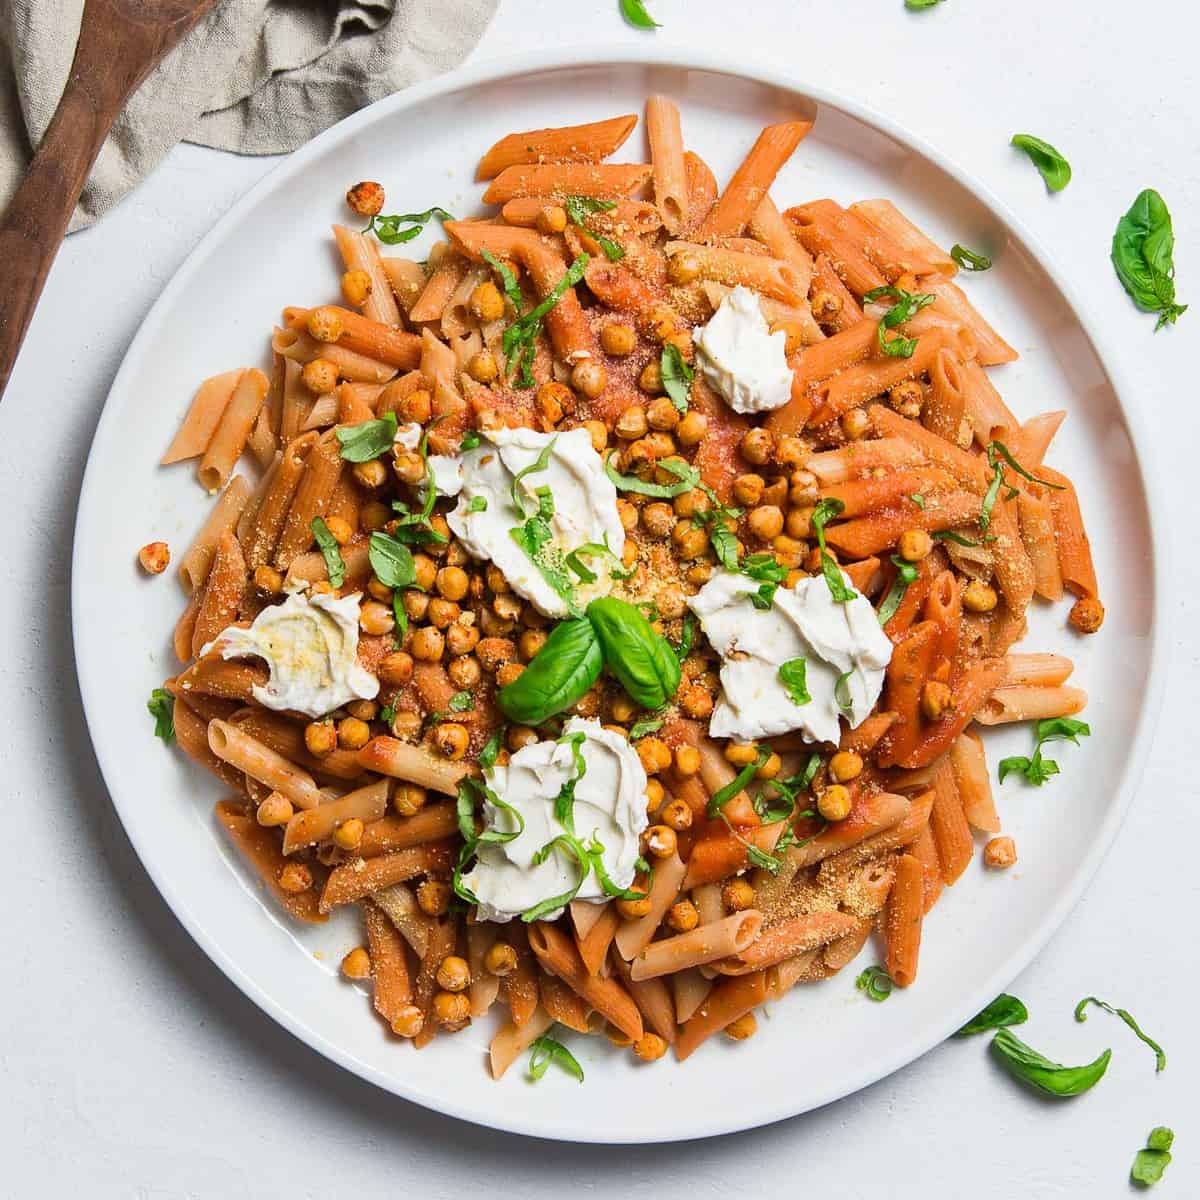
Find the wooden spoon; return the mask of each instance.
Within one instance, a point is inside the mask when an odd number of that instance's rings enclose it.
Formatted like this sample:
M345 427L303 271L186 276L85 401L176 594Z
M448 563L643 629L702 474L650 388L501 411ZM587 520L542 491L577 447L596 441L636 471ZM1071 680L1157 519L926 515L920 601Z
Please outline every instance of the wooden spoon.
M76 51L68 80L57 110L17 192L0 223L0 257L9 281L0 293L0 397L5 390L31 318L84 185L104 141L126 101L168 51L212 8L216 0L86 0Z

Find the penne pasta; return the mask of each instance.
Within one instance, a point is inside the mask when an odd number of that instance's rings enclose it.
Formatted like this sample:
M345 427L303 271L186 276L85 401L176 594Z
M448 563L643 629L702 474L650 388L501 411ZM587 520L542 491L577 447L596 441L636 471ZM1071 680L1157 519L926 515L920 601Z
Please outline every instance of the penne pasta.
M207 379L201 384L175 437L160 461L161 466L204 455L245 371L238 369Z
M477 168L476 179L481 181L493 178L508 168L525 164L551 163L596 162L608 157L623 145L637 124L637 116L631 114L592 123L509 134L499 140L482 157Z

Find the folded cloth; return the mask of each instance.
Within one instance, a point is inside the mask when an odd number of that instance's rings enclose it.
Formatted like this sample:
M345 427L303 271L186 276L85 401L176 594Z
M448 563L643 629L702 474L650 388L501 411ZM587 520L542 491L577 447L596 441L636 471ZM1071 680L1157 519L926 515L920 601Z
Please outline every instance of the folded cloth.
M462 61L481 37L500 0L225 0L172 51L132 97L102 149L71 223L72 232L95 221L138 183L176 143L182 140L245 154L273 154L291 151L342 117L413 82L447 71ZM45 134L66 83L85 0L0 0L0 204L7 204L20 181L33 149Z

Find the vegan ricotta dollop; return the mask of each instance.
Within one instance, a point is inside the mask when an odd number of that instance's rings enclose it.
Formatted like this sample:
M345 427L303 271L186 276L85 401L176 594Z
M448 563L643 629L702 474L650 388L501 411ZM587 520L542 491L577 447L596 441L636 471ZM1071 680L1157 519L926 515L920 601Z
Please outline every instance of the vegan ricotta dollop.
M735 412L746 414L763 412L780 408L790 400L793 374L786 361L786 334L781 331L771 334L756 294L740 284L726 295L715 313L706 325L695 332L694 339L698 362L707 380Z

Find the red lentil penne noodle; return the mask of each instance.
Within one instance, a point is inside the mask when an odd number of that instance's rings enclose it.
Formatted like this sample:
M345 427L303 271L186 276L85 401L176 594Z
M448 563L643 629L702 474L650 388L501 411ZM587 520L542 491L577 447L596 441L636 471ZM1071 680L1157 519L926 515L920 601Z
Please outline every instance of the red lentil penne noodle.
M707 883L696 887L692 892L692 899L699 912L701 923L714 923L725 915L724 903L721 897L721 888L713 883Z
M946 570L938 573L932 583L924 604L923 619L937 624L939 632L936 639L933 660L933 671L936 676L939 667L944 665L947 670L957 658L962 610L959 583L953 572Z
M1065 411L1057 410L1036 415L1021 425L1019 437L1012 440L1019 442L1019 448L1009 445L1010 449L1021 463L1029 469L1040 466L1053 439L1066 417Z
M319 311L336 315L342 322L343 331L338 339L335 349L348 351L389 367L407 371L416 367L420 356L421 342L418 335L399 329L351 309L326 304ZM306 327L310 313L317 310L298 308L289 308L284 311L285 321L289 328L299 331ZM330 344L321 342L322 351Z
M491 181L482 198L485 204L501 205L515 198L530 196L562 197L580 195L600 199L616 199L632 197L649 181L652 171L650 164L616 163L538 163L516 165L506 168Z
M731 783L738 773L725 757L720 747L711 738L703 737L699 741L700 764L699 774L702 783L710 795ZM747 792L740 792L729 800L722 810L728 820L736 825L756 825L760 823Z
M401 325L401 316L384 270L377 245L362 232L335 225L333 231L336 243L347 271L363 270L371 277L371 287L363 306L362 319L393 327Z
M672 974L668 978L671 987L677 1023L683 1024L698 1010L713 987L713 982L700 973L699 969L689 969Z
M471 1018L479 1018L484 1016L499 996L500 984L499 977L486 971L484 965L486 955L498 938L497 926L490 922L473 922L466 925L467 958L470 974L468 993L471 1004Z
M451 761L436 755L426 746L407 743L392 737L380 736L372 739L359 753L359 762L365 769L396 778L449 795L456 795L459 782L471 771L469 763Z
M952 743L948 756L965 817L971 827L982 832L995 834L1001 831L1001 823L994 804L984 748L978 736L967 730Z
M882 437L873 440L854 442L840 448L816 453L809 457L806 468L815 475L824 487L856 478L880 468L895 469L916 466L922 462L921 450L902 437Z
M501 980L501 991L509 1007L513 1022L516 1026L522 1026L531 1019L538 1007L537 963L529 946L525 924L515 921L506 926L505 937L517 953L517 967Z
M467 273L469 263L459 255L448 253L443 256L428 278L424 287L410 309L409 316L411 320L423 322L440 320L450 299Z
M209 722L208 739L210 748L217 756L273 790L279 791L301 809L315 808L322 800L322 796L312 776L230 722L216 720Z
M887 907L884 925L887 972L898 987L909 987L916 981L924 910L924 874L921 862L912 854L905 854L898 859L896 880Z
M721 974L738 976L775 966L796 956L818 948L854 932L857 924L856 918L848 913L834 912L817 912L797 916L764 929L752 944L717 963L716 967Z
M872 597L882 586L883 576L881 571L879 558L873 556L854 563L841 564L844 572L850 579L854 589Z
M237 537L244 547L250 537L265 499L269 493L282 460L282 451L277 450L270 463L266 465L262 476L242 511L234 528Z
M762 926L762 914L754 909L747 909L710 924L703 924L687 933L676 934L650 943L631 963L631 977L636 980L651 979L740 954L758 937Z
M891 200L884 199L858 201L849 206L848 211L875 228L916 260L923 260L944 275L952 276L958 272L958 266L950 255L939 247L901 213Z
M403 883L394 884L371 893L370 900L384 912L419 958L424 958L428 945L432 919L421 911L410 887Z
M951 491L929 498L923 510L909 499L904 499L894 507L827 527L826 536L828 544L852 558L862 558L885 551L894 546L902 533L910 529L938 531L974 524L978 519L981 506L980 496L964 491Z
M898 714L897 722L889 732L885 747L878 757L879 765L886 767L902 762L910 755L919 743L922 725L921 698L924 685L929 678L941 635L941 627L933 621L923 621L911 627L895 645L891 660L886 669L886 702L888 709Z
M893 616L884 626L884 631L894 644L898 644L917 620L931 589L936 560L931 553L918 563L918 578L908 586Z
M813 126L812 120L795 120L765 127L699 229L697 237L703 241L714 241L721 238L739 236L770 189L778 173Z
M449 842L440 842L398 851L369 860L353 859L331 871L320 898L320 910L326 912L339 905L355 902L380 890L425 874L449 872L452 859Z
M339 748L320 758L311 755L306 748L302 722L252 704L236 711L228 719L240 729L263 743L285 758L313 773L332 777L342 780L358 780L362 774L355 752Z
M313 545L312 520L325 514L343 468L339 443L332 430L319 437L306 456L303 470L282 526L274 552L274 562L277 568L286 571L294 559Z
M192 636L191 656L198 656L202 648L217 637L219 633L236 620L247 582L246 564L240 545L232 529L227 529L221 534L211 570L201 593Z
M433 1000L437 990L436 973L445 957L455 952L457 937L456 923L451 917L441 917L431 921L429 943L420 963L415 981L413 1001L423 1014L422 1027L413 1040L414 1047L419 1049L430 1042L435 1035L437 1026L433 1010Z
M266 470L275 459L278 449L278 440L271 428L271 415L265 402L259 413L246 444L261 469Z
M172 644L177 659L182 663L190 662L193 656L192 651L193 635L201 597L203 593L201 589L190 596L184 610L173 629Z
M587 1004L565 984L555 976L542 974L538 979L539 997L541 1005L555 1022L578 1032L588 1033L590 1029L588 1017L590 1010Z
M644 917L623 920L618 926L614 936L614 941L618 951L626 960L631 960L641 953L650 942L667 911L677 898L682 886L686 868L677 854L656 863L653 880L649 888L650 910Z
M791 263L764 255L680 241L667 243L665 250L669 257L682 252L689 252L695 256L700 268L700 280L712 280L732 286L743 285L770 298L791 305L799 305L805 301L806 292L801 274Z
M935 845L944 883L951 885L960 877L970 863L974 849L972 837L959 795L949 755L942 758L934 767L934 796L930 819L930 828Z
M279 874L286 862L280 851L278 839L272 830L259 826L253 817L246 814L236 805L223 800L215 806L216 819L248 864L256 870L264 887L289 915L307 923L321 923L328 918L317 909L317 890L314 886L301 893L286 892L278 883Z
M722 979L712 990L698 1009L680 1028L675 1047L678 1060L684 1061L708 1038L766 1001L768 984L767 972L761 971L749 975Z
M286 447L301 431L301 427L312 405L312 395L302 382L302 364L296 360L281 356L282 360L284 381L280 425L280 440Z
M796 368L797 386L806 391L820 382L865 360L876 349L878 322L861 320L818 344L806 348L802 351ZM772 417L787 410L781 409L773 413Z
M716 201L719 189L715 175L704 160L692 151L687 149L684 154L684 163L687 188L687 217L684 232L690 236L702 225Z
M1021 539L1018 521L1018 509L1009 501L1000 496L993 507L989 533L995 540L991 545L996 578L1010 612L1021 614L1033 598L1036 586L1034 569Z
M207 580L221 535L226 531L234 528L249 499L252 487L244 476L234 476L228 483L204 524L180 561L179 576L186 591L192 593L198 591Z
M544 1009L537 1007L524 1024L506 1023L493 1037L489 1046L489 1063L493 1079L499 1080L520 1055L530 1048L535 1041L549 1030L554 1022Z
M1077 598L1098 599L1098 586L1090 546L1074 486L1065 475L1043 466L1038 474L1052 483L1059 485L1060 490L1051 490L1050 497L1058 546L1060 567L1064 584Z
M339 385L335 391L338 407L337 418L339 424L357 424L375 418L376 402L385 385L361 383L346 382Z
M929 823L933 802L933 792L930 788L912 799L903 817L890 827L841 851L835 856L826 858L821 864L820 875L826 878L846 878L856 869L898 849L903 849L912 845Z
M888 281L867 256L848 236L826 222L814 217L803 205L785 210L784 217L796 231L797 238L814 258L823 255L827 257L835 273L849 291L859 297L876 288L887 286Z
M936 268L928 255L917 250L912 244L896 240L886 231L863 216L854 206L844 209L831 200L821 200L798 207L837 232L864 255L885 277L890 283L896 283L906 276L918 276L935 273Z
M937 847L931 827L927 824L907 851L921 863L923 875L923 911L926 915L934 906L944 890L942 868Z
M938 298L935 306L945 313L950 313L973 332L976 341L978 362L983 366L991 366L1014 361L1019 357L1017 353L976 310L962 290L948 278L934 276L921 280L921 290Z
M822 486L819 493L820 499L834 498L842 501L844 507L840 517L848 519L874 512L915 494L921 494L927 499L933 493L953 488L954 481L948 474L938 468L921 467L913 469L896 471L879 478L875 477L859 478Z
M607 906L586 901L572 900L568 906L569 912L577 943L590 932L607 910Z
M476 179L480 181L491 179L509 167L527 164L548 163L594 163L608 157L623 145L637 124L637 115L630 114L591 123L508 134L496 142L482 157L477 168Z
M431 804L409 817L386 814L366 827L357 852L362 858L369 858L453 836L457 829L457 818L453 804Z
M842 332L863 321L865 314L855 295L847 288L838 274L829 255L824 253L819 253L814 256L811 295L814 301L821 299L832 302L833 311L821 318L821 323L833 328L835 332Z
M962 363L960 385L963 396L964 415L970 424L976 440L980 446L986 446L992 439L994 430L1000 428L1011 429L1015 427L1016 420L996 389L979 361L967 360Z
M1010 653L1004 658L1005 672L1001 686L1006 687L1021 685L1054 686L1065 683L1073 671L1073 662L1065 656L1051 653Z
M827 969L834 972L841 970L856 958L866 943L875 923L869 918L852 918L855 922L854 928L846 934L829 942L820 949L820 958ZM810 951L805 954L788 961L806 966L810 964L817 951ZM803 962L807 958L809 963Z
M883 711L868 716L857 728L845 730L839 743L839 750L850 751L865 756L871 753L898 718L898 714L891 711Z
M382 256L380 261L384 272L396 300L402 311L411 316L410 310L426 284L426 275L421 263L410 259Z
M266 686L269 677L267 667L259 662L226 661L213 654L196 661L178 676L177 682L183 694L196 693L249 703L253 701L253 689L258 686Z
M767 247L773 257L790 262L806 281L804 289L806 295L811 285L814 267L812 257L794 236L792 229L768 194L762 200L750 218L748 226L750 235ZM823 335L815 340L823 340Z
M343 822L356 818L367 824L377 821L386 813L389 785L387 780L378 780L338 798L295 814L287 824L284 836L283 851L285 855L329 839Z
M586 934L576 934L576 946L585 968L591 976L599 973L606 959L609 947L612 943L621 919L614 905L608 904L601 907L598 919L591 925Z
M396 375L396 368L387 363L357 352L339 343L318 342L301 329L286 328L277 330L272 340L272 348L286 359L295 361L302 365L319 358L334 364L341 379L357 382L386 383ZM308 310L288 309L289 314L306 313Z
M190 710L199 716L204 723L203 740L207 745L207 722L213 719L229 719L232 714L238 711L239 705L237 701L223 699L183 690L179 685L178 679L167 679L163 685L164 689L176 699L182 700Z
M1056 538L1052 502L1044 496L1034 496L1031 490L1021 491L1017 501L1021 538L1033 572L1035 593L1053 602L1062 598L1064 591Z
M713 833L697 839L693 844L687 863L682 886L686 890L719 880L743 870L749 861L745 845L730 831L720 829Z
M372 1006L390 1028L412 1002L412 988L404 939L382 910L367 898L361 902L364 917L373 983Z
M613 967L634 1000L642 1016L644 1026L659 1034L669 1045L674 1043L677 1031L677 1022L672 991L667 979L655 978L640 980L633 979L630 966L618 955L612 955Z
M177 433L160 461L161 466L204 455L220 422L221 418L245 372L244 367L207 379L201 384Z
M927 765L944 753L972 719L976 718L1003 676L1004 667L1002 658L986 658L975 663L956 681L954 689L955 706L937 721L931 723L923 730L919 744L899 765L906 768L914 768Z
M996 688L974 717L981 724L992 725L1031 720L1041 720L1072 715L1081 711L1087 704L1087 693L1081 689L1067 686L1005 685Z
M588 975L571 939L554 925L539 921L531 924L527 931L529 946L544 970L558 977L612 1024L627 1036L636 1041L644 1031L640 1012L626 989L614 979Z
M592 258L585 271L585 279L593 293L607 306L620 312L641 314L658 302L658 295L652 287L626 267L603 259Z
M480 284L491 279L491 268L484 264L474 264L469 267L448 299L440 317L440 328L443 338L458 338L469 332L474 323L469 307L471 295Z
M655 95L648 98L646 105L646 127L652 166L655 203L668 233L677 236L686 225L688 218L688 186L679 109L675 103L665 96Z
M912 443L929 463L942 467L968 488L981 496L986 493L991 474L983 457L969 454L927 430L917 422L908 419L882 405L874 404L868 408L868 414L876 431L881 437L906 439Z
M965 412L963 369L962 361L954 351L944 348L936 354L929 368L931 388L922 410L921 423L933 433L957 444Z
M336 423L338 419L338 396L336 392L330 392L316 397L301 425L301 432L321 431Z
M397 412L398 416L402 414L405 403L414 393L426 389L425 380L418 368L385 385L376 402L376 416L383 417L390 411Z
M244 791L244 778L241 772L215 755L208 746L208 719L198 714L182 696L177 696L173 708L173 719L177 745L194 761L214 774L233 790L239 792Z
M895 826L905 818L912 806L905 797L893 793L881 792L860 797L847 818L831 825L806 845L788 848L786 857L801 867L813 865L842 852L878 834Z

